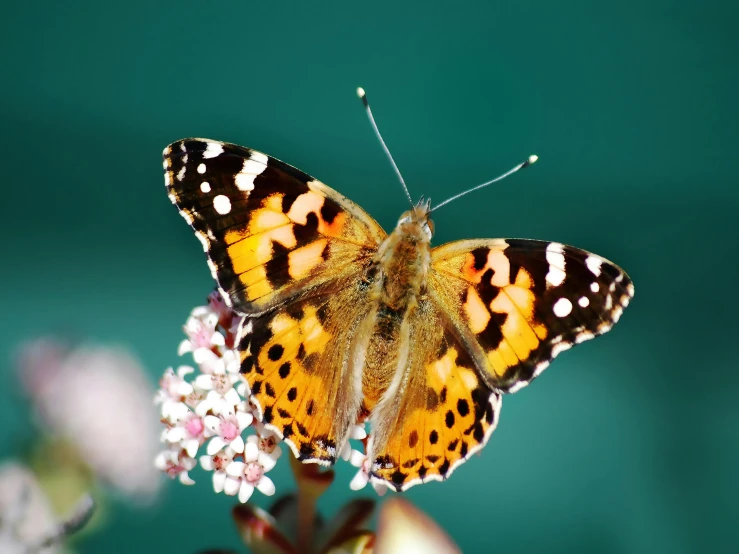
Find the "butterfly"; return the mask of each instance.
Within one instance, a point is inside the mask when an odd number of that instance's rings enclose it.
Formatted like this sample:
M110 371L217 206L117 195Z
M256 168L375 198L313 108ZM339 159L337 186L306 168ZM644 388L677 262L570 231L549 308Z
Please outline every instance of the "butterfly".
M422 482L447 479L456 468L485 445L498 422L503 394L517 391L537 377L560 352L612 329L635 292L632 282L623 270L600 256L555 242L517 239L471 239L432 247L431 203L422 200L402 214L394 230L388 235L372 217L343 195L292 166L257 151L224 142L194 138L177 141L164 149L165 184L171 199L203 245L208 264L225 302L244 318L236 340L241 372L248 384L259 420L286 442L300 461L333 465L355 422L367 420L371 423L367 451L370 479L400 491Z

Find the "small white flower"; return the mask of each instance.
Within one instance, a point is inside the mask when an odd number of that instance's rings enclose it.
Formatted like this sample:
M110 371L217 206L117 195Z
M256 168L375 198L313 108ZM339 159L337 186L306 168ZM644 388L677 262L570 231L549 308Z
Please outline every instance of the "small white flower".
M188 411L188 413L181 418L170 428L166 432L166 441L172 444L178 444L187 452L188 456L194 458L199 448L204 442L207 437L209 429L206 428L202 418L196 414Z
M250 435L246 440L247 445L252 443L256 445L259 450L261 456L268 456L272 461L272 468L282 454L282 451L279 445L279 440L274 433L268 431L264 434Z
M205 425L215 435L208 444L206 451L209 455L213 455L227 446L237 453L244 452L244 442L241 434L245 428L249 426L253 420L253 415L242 412L218 416L211 415L205 416L204 421Z
M207 395L195 408L195 412L200 416L204 416L210 412L217 415L234 415L238 413L247 413L247 410L241 408L244 406L242 399L232 387L223 395L214 390L209 391Z
M366 438L367 434L365 428L364 423L358 424L352 426L349 432L349 439L362 440ZM358 452L352 449L349 440L347 440L342 447L340 452L340 456L344 461L349 461L353 452Z
M233 460L235 452L228 447L212 455L204 455L199 458L200 466L207 471L213 471L213 488L216 493L223 493L227 477L226 468Z
M370 463L366 455L356 450L352 450L349 462L354 466L360 468L351 481L349 486L353 490L359 490L364 488L370 480L369 475ZM389 488L381 483L372 483L373 488L379 496L383 496Z
M224 488L225 493L231 495L238 493L239 501L243 503L249 500L255 488L269 497L275 493L275 486L273 481L265 474L275 466L275 459L270 455L260 450L255 441L251 441L246 444L244 455L244 462L232 462L226 467L227 477Z
M178 478L181 483L185 485L191 485L195 482L189 477L188 472L192 470L197 464L196 460L191 457L182 449L177 448L160 452L156 457L154 463L155 467L168 475L171 479Z
M210 350L214 347L223 347L225 344L225 337L220 332L216 330L219 320L219 316L208 307L202 306L193 310L184 327L184 331L188 338L182 341L178 349L178 354L181 355L188 352L193 352L194 355L200 351L206 351Z
M157 391L155 398L155 404L161 404L161 415L163 419L174 422L183 417L189 412L188 408L183 402L187 397L193 393L193 386L185 380L186 376L194 371L193 367L185 366L179 366L176 375L172 368L168 368L160 380L160 387Z

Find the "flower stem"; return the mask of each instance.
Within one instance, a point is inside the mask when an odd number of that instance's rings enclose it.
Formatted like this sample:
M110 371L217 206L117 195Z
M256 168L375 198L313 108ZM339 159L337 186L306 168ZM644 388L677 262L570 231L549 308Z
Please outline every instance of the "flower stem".
M298 491L298 520L297 541L298 551L307 553L312 551L313 535L313 530L316 514L316 499L313 495L309 494L305 487L300 487Z

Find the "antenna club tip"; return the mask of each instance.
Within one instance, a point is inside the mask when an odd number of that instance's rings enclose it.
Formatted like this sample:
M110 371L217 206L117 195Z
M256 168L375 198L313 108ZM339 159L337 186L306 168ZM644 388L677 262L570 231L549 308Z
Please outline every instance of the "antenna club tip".
M362 87L358 87L356 90L356 92L359 98L364 99L366 95L365 91Z
M540 158L536 155L532 155L534 154L530 155L528 159L528 163L529 165L534 163Z

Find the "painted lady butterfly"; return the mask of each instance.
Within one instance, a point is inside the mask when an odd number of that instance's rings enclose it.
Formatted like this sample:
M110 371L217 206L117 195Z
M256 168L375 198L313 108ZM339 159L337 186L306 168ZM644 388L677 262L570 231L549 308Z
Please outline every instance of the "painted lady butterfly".
M333 464L353 423L368 417L371 429L368 450L371 479L402 491L421 482L445 479L472 454L483 447L497 424L503 393L511 393L530 383L560 352L610 330L633 295L634 286L624 271L597 255L557 243L518 239L472 239L431 248L430 202L422 201L403 214L389 235L359 206L329 187L290 165L248 148L205 139L183 139L164 149L165 179L170 198L203 244L213 276L227 304L246 316L237 340L242 374L247 379L260 419L286 441L300 461Z

